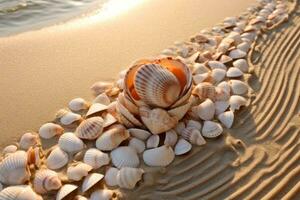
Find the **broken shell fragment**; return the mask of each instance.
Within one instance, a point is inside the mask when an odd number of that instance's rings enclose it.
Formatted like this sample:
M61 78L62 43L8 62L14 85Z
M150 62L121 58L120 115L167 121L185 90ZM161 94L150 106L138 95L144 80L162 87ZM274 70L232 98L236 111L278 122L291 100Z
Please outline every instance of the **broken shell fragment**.
M47 123L43 125L42 125L39 130L39 133L40 137L41 137L45 139L49 139L57 135L58 135L62 134L64 130L60 125L52 123Z
M235 111L235 110L239 110L241 106L245 106L247 102L247 101L244 97L237 95L232 95L229 100L230 110Z
M68 196L72 193L76 191L78 188L78 186L71 184L66 184L62 186L58 192L56 196L56 200L62 200Z
M175 156L175 154L171 147L166 145L163 145L163 146L151 149L144 151L143 155L143 159L146 165L151 166L159 166L163 167L168 165L174 160Z
M202 130L202 135L207 138L213 138L217 137L222 134L223 130L222 126L218 123L211 121L204 121L204 124Z
M140 163L137 153L132 147L126 146L122 146L115 149L111 152L111 157L113 165L120 169L123 167L138 167L138 166Z
M124 168L121 168L117 175L117 183L121 188L132 189L135 187L136 183L142 179L142 174L143 176L144 170L140 168L122 167Z
M105 176L99 173L93 173L91 174L90 174L84 178L82 185L82 192L85 192L92 188L94 186L101 181L104 177Z
M90 107L87 113L86 112L86 117L88 117L97 113L107 110L108 106L100 103L93 103Z

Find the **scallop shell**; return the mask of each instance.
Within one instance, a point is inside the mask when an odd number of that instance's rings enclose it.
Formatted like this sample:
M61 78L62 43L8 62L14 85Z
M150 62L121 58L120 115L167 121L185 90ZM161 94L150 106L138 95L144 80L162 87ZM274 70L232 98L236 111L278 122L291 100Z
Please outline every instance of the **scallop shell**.
M176 145L175 146L174 151L175 155L182 155L188 152L192 149L192 145L190 143L183 139L179 139Z
M104 153L99 150L95 148L89 148L91 149L87 150L85 154L83 159L84 163L85 163L93 167L93 169L97 169L105 165L109 164L110 160L109 155L106 153Z
M62 109L57 112L56 116L60 121L63 125L69 125L77 121L81 121L82 119L81 115L77 114L67 110L63 109Z
M96 97L97 95L98 97L98 95L108 91L109 90L113 87L113 83L100 81L95 83L91 86L90 90L91 89Z
M5 147L2 152L5 156L16 152L18 149L19 148L15 145L9 145Z
M67 172L67 176L69 180L76 181L80 181L83 177L87 176L89 172L93 169L93 167L85 163L78 162L80 163L77 163L68 167Z
M140 168L122 167L124 168L121 168L117 175L117 182L119 186L119 187L128 189L132 189L135 187L136 183L142 179L142 174L143 176L144 170Z
M145 130L141 129L134 128L131 128L127 130L130 132L130 135L144 141L151 136L151 133Z
M164 145L162 146L144 151L143 155L143 159L146 165L151 166L159 166L163 167L168 165L174 160L175 156L174 152L170 146Z
M101 150L105 151L109 151L117 147L125 140L130 136L129 132L127 131L123 125L117 125L113 127L104 132L96 141L96 147Z
M97 190L92 193L89 200L111 200L114 193L112 190L104 189L100 189L102 190Z
M222 126L218 123L211 121L204 121L204 124L202 130L202 135L207 138L213 138L217 137L222 134L223 130Z
M78 186L71 184L66 184L62 186L58 192L56 196L56 200L62 200L72 193L76 191L75 190L79 189L78 188Z
M20 148L24 150L28 150L31 146L35 146L37 144L38 140L38 135L34 133L29 132L24 134L23 134L19 142L19 144Z
M136 167L140 164L138 156L136 151L131 147L126 146L122 146L115 149L111 152L111 157L113 165L120 169L120 168L125 167Z
M231 57L233 59L237 59L245 57L247 54L243 51L239 49L233 49L235 50L231 50L229 53L229 57Z
M233 66L241 70L242 72L247 73L249 68L247 61L244 59L237 59L239 60L235 60L233 63Z
M149 137L147 141L146 146L148 148L154 148L158 147L160 139L161 138L157 135L153 135Z
M230 83L233 94L240 95L244 94L248 92L248 88L247 84L246 84L243 82L239 80L230 80Z
M218 69L213 69L212 72L211 76L213 77L215 83L217 83L221 81L225 78L226 74L226 70L220 69L216 68Z
M164 143L165 145L174 146L176 143L178 139L178 136L175 130L172 129L170 130L165 133L165 138Z
M234 115L233 111L226 111L226 112L219 114L218 117L219 121L227 128L231 128L234 120Z
M86 112L86 117L88 117L97 113L107 110L108 106L100 103L93 103L90 107L87 113Z
M141 140L136 138L132 138L129 142L129 143L128 147L129 146L136 150L137 153L142 153L145 149L146 148L145 145L144 141Z
M204 102L193 108L194 110L193 112L197 113L197 114L201 119L206 120L210 120L214 117L215 111L215 106L212 100L208 99L207 98Z
M243 72L238 68L233 67L229 68L226 74L227 77L234 78L243 76Z
M104 121L101 117L91 117L81 122L81 124L77 127L75 135L76 134L79 138L84 139L91 140L96 139L100 135L102 134Z
M226 71L227 69L227 67L222 63L218 61L208 61L208 66L212 69L222 69Z
M106 93L103 93L99 95L93 100L93 103L100 103L100 104L108 106L111 102L109 97L108 97Z
M227 110L227 109L229 106L229 102L227 101L216 101L215 104L215 114L218 115L222 113Z
M84 144L82 140L75 135L76 134L69 132L67 132L60 136L60 137L58 141L58 146L64 151L70 153L76 153L80 151L84 148Z
M180 134L183 138L193 144L200 146L206 144L206 142L204 138L202 136L200 130L193 127L188 127L184 129Z
M60 125L52 123L47 123L43 125L42 125L39 130L39 134L41 138L48 139L49 139L57 135L61 135L64 131L64 130Z
M0 199L3 200L43 200L43 198L39 196L34 192L30 186L26 185L20 185L16 186L11 186L4 189L0 192Z
M106 171L105 176L104 178L107 185L110 186L116 186L118 185L117 180L117 175L119 171L117 168L111 167Z
M114 116L109 113L107 113L104 118L104 122L103 126L104 128L109 126L117 122L117 120Z
M61 149L62 148L56 147L51 151L51 152L47 158L46 163L48 168L54 170L59 169L66 165L68 162L68 154Z
M232 95L229 100L230 110L235 111L235 110L239 110L241 106L245 106L247 102L247 101L244 97L236 95Z
M87 109L89 107L89 103L87 102L82 98L76 98L72 99L69 103L69 108L73 111L78 111Z
M82 192L85 192L92 188L94 186L101 181L104 177L105 176L99 173L93 173L91 174L90 174L84 178L82 185Z
M44 194L50 191L57 190L62 186L61 180L59 179L58 174L54 171L46 169L41 169L36 172L35 175L33 183L34 191L40 194Z
M208 83L202 83L198 84L193 90L192 93L193 94L199 97L199 98L204 100L204 99L208 98L212 100L214 100L216 95L215 85L214 87L212 84Z

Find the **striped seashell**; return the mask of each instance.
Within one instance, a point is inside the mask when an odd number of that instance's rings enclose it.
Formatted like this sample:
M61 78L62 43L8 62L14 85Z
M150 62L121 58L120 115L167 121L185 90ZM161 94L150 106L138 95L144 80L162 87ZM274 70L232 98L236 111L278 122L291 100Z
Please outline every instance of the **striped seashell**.
M39 130L39 134L41 138L48 139L49 139L57 135L61 135L64 131L64 130L60 125L52 123L47 123L43 125L42 125Z
M154 148L158 147L160 139L161 138L157 135L153 135L149 137L146 143L146 147L149 148Z
M179 97L181 91L181 87L179 82L175 75L166 69L161 66L157 64L147 64L140 67L137 71L135 76L134 83L135 89L139 97L145 102L150 105L164 108L168 107L174 103Z
M62 109L58 111L56 115L56 118L59 119L60 123L62 123L64 125L69 125L75 122L79 121L83 120L82 119L81 115L74 113L65 109Z
M89 200L111 200L113 196L114 192L112 190L104 189L100 189L102 190L97 190L92 193Z
M141 140L136 138L132 138L129 142L128 146L129 146L136 150L136 152L140 154L141 153L145 150L146 147L144 141Z
M215 114L218 115L222 113L227 110L227 109L229 106L229 102L227 101L216 101L215 104Z
M233 111L226 111L226 112L219 114L218 117L219 121L227 128L231 128L234 120L234 115Z
M193 89L192 94L198 96L199 98L204 100L204 99L208 98L212 100L214 100L216 95L216 93L215 86L214 86L210 83L201 83L199 84Z
M128 129L129 132L131 136L132 136L144 141L148 139L151 135L152 134L148 131L141 129L133 128Z
M47 169L41 169L36 172L35 175L33 182L34 191L40 194L44 194L50 191L57 190L62 186L61 180L59 179L58 174L54 171Z
M143 155L143 159L146 165L151 166L164 167L168 165L174 160L175 156L174 152L170 146L164 145L162 146L144 151Z
M67 132L63 134L62 134L59 139L58 142L58 146L64 151L70 153L76 153L80 151L84 148L84 144L82 140L75 135L75 134L71 132Z
M184 129L180 134L184 139L188 141L192 144L194 144L200 146L206 144L206 142L204 138L202 136L200 130L193 127L188 127Z
M142 178L142 174L143 176L144 170L140 168L122 167L124 168L121 168L117 175L117 185L118 183L119 187L129 189L133 189L139 180L140 181Z
M38 135L35 133L29 132L24 134L23 134L19 142L19 145L20 149L27 150L31 147L36 145L38 142Z
M234 78L243 76L243 72L238 68L233 67L229 68L226 74L227 77Z
M90 174L84 178L82 185L82 192L85 192L92 188L94 186L101 181L104 177L105 176L99 173L93 173L91 174Z
M110 186L116 186L118 185L117 180L117 175L119 171L117 168L111 167L106 171L105 176L104 178L107 185Z
M233 49L235 50L231 50L229 53L229 57L231 57L233 59L237 59L244 58L247 54L243 51L239 49Z
M109 90L113 87L113 83L101 81L95 83L90 87L92 88L90 88L95 96L99 96L98 95L108 91Z
M99 95L93 100L93 103L100 103L100 104L108 106L111 102L110 98L108 97L106 93L103 93Z
M222 126L218 123L211 121L204 121L204 124L202 130L202 135L207 138L213 138L217 137L222 134L223 130Z
M54 170L60 169L68 163L68 154L61 149L62 148L56 147L51 151L51 152L47 158L46 163L48 168Z
M58 192L56 196L56 200L62 200L66 198L78 189L78 186L76 185L70 184L66 184L62 186Z
M176 143L178 139L178 136L175 130L172 129L168 131L165 133L165 136L164 145L174 146Z
M101 112L107 110L108 106L100 103L93 103L90 107L86 114L86 117L88 117Z
M195 114L196 112L198 116L203 120L210 120L214 117L215 111L215 106L212 100L208 99L206 99L206 100L197 106L193 107L192 110Z
M9 155L16 152L18 149L19 148L15 145L9 145L5 147L2 152L4 155L5 156Z
M175 146L174 151L175 155L182 155L187 153L192 149L192 145L188 142L185 140L181 138L181 140L180 138Z
M111 152L111 157L113 165L115 166L119 169L123 167L136 167L140 164L138 156L136 151L131 147L126 146L122 146L115 149Z
M75 98L71 100L68 105L71 110L74 111L79 111L83 110L88 109L89 105L88 101L87 103L83 98Z
M231 87L231 89L233 93L234 94L239 95L246 94L248 92L248 88L247 84L239 80L230 80L229 83Z
M91 149L87 150L85 154L83 159L84 163L85 163L93 167L93 169L97 169L105 165L109 164L110 160L109 155L107 153L103 153L103 152L95 148L89 148Z
M67 172L67 176L69 180L74 181L80 181L83 177L87 176L89 172L93 169L93 167L85 163L79 162L80 163L76 163L68 167Z
M120 124L116 125L104 132L96 141L96 147L101 150L105 151L109 151L112 150L117 147L125 140L128 138L129 138L130 134L129 133L123 125L118 125Z
M75 132L75 133L78 137L82 139L93 140L100 136L102 134L104 121L101 117L91 117L81 122L81 123L77 128Z
M240 59L236 60L232 63L234 67L235 67L241 70L242 72L247 73L249 69L249 67L247 61L244 59Z
M239 110L241 106L245 106L247 104L247 100L243 97L238 95L232 95L229 100L230 110L235 111L235 110Z
M0 192L0 200L43 200L43 198L38 195L34 192L30 186L26 185L19 185L17 186L11 186L7 187Z

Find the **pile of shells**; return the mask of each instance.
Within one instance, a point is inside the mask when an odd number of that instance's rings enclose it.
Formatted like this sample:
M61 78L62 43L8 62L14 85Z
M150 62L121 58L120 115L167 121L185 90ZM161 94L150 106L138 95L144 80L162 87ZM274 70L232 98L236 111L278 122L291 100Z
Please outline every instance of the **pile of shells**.
M147 167L165 167L171 164L176 156L183 156L191 151L194 146L203 146L211 140L220 136L234 125L236 112L248 103L251 90L248 86L247 79L251 70L247 61L247 57L256 38L261 33L288 19L288 4L281 1L274 1L262 0L255 6L249 8L248 12L239 17L228 17L223 22L209 30L204 30L192 37L186 42L177 42L170 48L163 50L161 54L152 59L144 59L134 62L130 68L121 72L118 79L115 83L103 82L96 82L91 88L95 97L92 102L88 102L82 98L75 98L69 102L68 107L58 111L53 121L43 124L36 133L34 131L25 133L17 144L7 146L3 151L3 155L0 165L0 179L1 185L0 200L25 200L53 199L55 195L57 200L74 198L79 200L90 199L115 199L119 197L118 189L132 189L142 182L143 174L147 172ZM55 144L50 148L46 148L42 145L45 140Z

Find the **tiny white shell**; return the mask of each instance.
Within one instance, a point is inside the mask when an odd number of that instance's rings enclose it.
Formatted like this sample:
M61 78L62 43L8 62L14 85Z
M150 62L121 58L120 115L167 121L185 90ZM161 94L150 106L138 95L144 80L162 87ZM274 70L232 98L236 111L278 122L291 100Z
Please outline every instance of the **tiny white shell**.
M99 173L93 173L91 174L90 174L84 178L82 185L82 192L85 192L92 188L94 186L101 181L104 177L105 176Z
M110 160L110 159L107 153L103 153L103 152L95 148L89 148L91 149L87 150L85 154L83 159L84 163L85 163L91 166L95 169L97 169L105 165L109 164Z
M131 136L132 136L144 141L148 139L152 134L148 131L141 129L133 128L128 129L129 133L130 131Z
M227 77L234 78L243 76L243 72L238 68L233 67L229 68L226 74Z
M105 92L106 92L113 87L113 83L101 81L94 83L91 87L90 89L92 90L95 96L96 96Z
M192 127L188 127L184 129L180 134L182 137L191 143L199 146L206 144L206 142L202 135L201 134L200 130L196 128Z
M77 121L81 121L82 119L81 115L77 114L67 110L63 109L62 109L57 112L56 116L60 121L63 125L69 125Z
M248 42L243 42L236 47L244 52L248 52L251 46L250 45Z
M74 181L78 181L82 179L83 177L87 176L89 172L93 169L93 167L85 163L81 163L81 162L79 163L74 164L76 165L71 165L67 170L67 176L69 180Z
M201 130L202 125L201 124L199 121L192 120L188 120L186 127L189 128L194 128L198 130Z
M176 143L178 139L178 136L175 130L172 129L170 130L165 133L165 138L164 143L165 145L174 146Z
M229 53L229 57L231 57L233 59L237 59L245 57L247 54L243 51L239 49L233 49L235 50L231 50Z
M233 63L233 66L241 70L242 72L247 73L249 68L247 61L244 59L237 59L239 60L235 60Z
M61 149L62 148L56 147L51 151L51 152L47 158L46 163L48 168L54 170L59 169L66 165L68 162L68 154Z
M136 167L140 164L138 156L136 151L131 147L126 146L122 146L115 149L111 152L111 157L113 165L120 169L120 168L125 167Z
M29 132L28 132L24 134L23 134L19 142L19 145L21 149L26 150L27 150L31 147L36 145L38 141L38 137L37 134Z
M218 61L208 61L208 66L212 69L220 69L227 70L227 67L222 63Z
M138 152L136 153L142 153L145 149L146 148L145 145L144 141L141 140L136 138L132 138L129 142L129 145L127 145L133 148Z
M56 200L62 200L70 194L76 190L77 190L78 186L71 184L66 184L62 186L58 192L56 196Z
M111 167L106 171L105 176L104 178L107 185L110 186L116 186L118 185L117 180L117 175L119 171L118 169L114 167Z
M135 187L136 183L142 179L142 176L144 172L144 170L140 168L139 168L123 167L125 168L121 168L117 175L117 182L119 186L119 187L128 189L132 189Z
M16 152L18 149L19 148L15 145L9 145L5 147L2 152L5 156L8 154L10 154Z
M235 111L235 110L239 110L241 106L245 106L247 102L247 101L244 97L237 95L232 95L229 100L230 110Z
M86 112L86 117L87 117L94 114L98 113L102 111L107 110L108 107L106 107L108 106L100 103L93 103L90 107L87 113Z
M16 186L11 186L7 187L0 192L0 199L3 200L43 200L43 198L39 196L34 192L30 186L26 185L20 185Z
M89 200L111 200L113 195L114 194L112 190L104 189L100 189L102 190L97 190L92 193Z
M143 155L143 159L146 165L151 166L161 166L163 167L168 165L174 160L175 156L174 152L170 146L164 145L163 146L151 149L144 151Z
M222 82L218 84L217 88L219 88L225 91L229 94L230 94L231 90L231 88L229 83L225 81L222 81Z
M202 74L197 74L193 76L193 81L195 85L196 85L205 81L205 80L209 80L211 77L211 73L204 73Z
M72 99L69 103L69 108L73 111L78 111L86 109L90 106L89 105L83 98L76 98Z
M180 138L175 146L175 150L174 148L175 155L182 155L188 152L192 149L192 145L190 143L185 140L181 138L181 140Z
M65 132L67 133L62 134L59 139L58 142L58 146L64 151L70 153L76 153L80 151L84 148L84 144L82 140L75 135L76 134L69 132Z
M103 93L99 95L93 100L93 103L98 103L108 106L111 102L109 98L106 93Z
M208 99L205 100L205 101L198 105L195 109L196 109L195 111L201 119L205 120L209 120L213 118L215 113L215 106L212 100Z
M224 79L226 75L226 70L217 68L212 70L212 74L211 75L216 83L218 83Z
M153 135L149 137L147 141L146 146L148 148L154 148L158 147L160 139L161 138L157 135Z
M218 117L219 121L227 128L231 128L232 125L234 120L234 115L233 111L226 111L226 112L219 114Z
M58 176L58 174L54 171L47 169L41 169L36 172L35 175L33 183L34 191L40 194L44 194L51 191L56 190L58 190L62 185L61 181Z
M42 125L39 130L39 134L41 138L48 139L49 139L57 135L58 135L62 134L64 130L60 125L52 123L47 123L43 125Z
M206 73L210 71L204 64L199 63L195 63L193 67L193 74L201 74Z
M215 107L216 111L215 109L215 114L218 115L224 112L229 106L229 102L227 101L216 101L215 103Z
M248 88L247 84L246 84L243 82L239 80L230 80L230 83L233 94L240 95L244 94L248 92Z
M222 134L223 130L222 126L218 123L211 121L204 121L204 124L202 130L202 135L207 138L213 138L217 137Z

